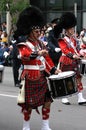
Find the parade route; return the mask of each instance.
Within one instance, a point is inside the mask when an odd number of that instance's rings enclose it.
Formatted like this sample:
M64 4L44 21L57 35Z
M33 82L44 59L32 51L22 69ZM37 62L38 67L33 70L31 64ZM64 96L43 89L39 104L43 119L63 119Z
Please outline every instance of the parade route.
M17 96L20 88L14 87L13 81L12 68L10 67L6 67L4 72L3 83L0 84L0 130L22 130L23 118L22 113L21 115L21 110L19 106L17 106ZM61 99L55 99L53 103L52 104L51 109L50 122L50 126L52 130L86 130L86 106L84 105L85 106L78 105L77 100L77 96L76 94L71 97L69 97L70 103L71 101L71 105L65 105L61 103ZM31 130L41 130L41 107L39 107L40 115L35 112L37 111L33 110L32 114L31 123ZM85 77L83 80L84 88L84 90L83 92L85 99L86 97Z

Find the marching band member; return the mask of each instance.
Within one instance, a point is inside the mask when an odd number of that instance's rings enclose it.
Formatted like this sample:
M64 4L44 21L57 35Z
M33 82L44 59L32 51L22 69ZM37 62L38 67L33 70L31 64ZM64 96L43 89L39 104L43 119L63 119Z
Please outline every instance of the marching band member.
M61 56L59 61L60 63L60 67L61 71L74 71L76 74L76 81L78 89L78 104L83 105L81 104L86 104L86 99L83 98L82 89L83 91L82 78L82 77L79 70L79 65L80 55L77 47L77 43L76 40L73 35L74 35L75 28L74 28L77 22L75 17L73 13L69 12L68 12L64 14L63 14L60 19L60 21L58 25L59 26L55 26L54 31L55 36L58 37L59 37L59 34L63 31L61 30L65 29L65 33L64 38L59 38L58 41L60 47L62 51L62 56ZM70 103L67 98L63 98L62 101L62 103L67 104L67 105L70 104Z
M22 107L22 112L24 116L23 129L24 130L30 130L30 120L32 109L36 109L38 111L37 107L42 106L42 125L41 130L51 130L49 126L49 120L50 108L52 100L48 87L47 81L46 79L45 72L47 72L49 74L57 74L61 71L54 66L54 64L50 58L48 54L48 51L42 42L39 41L40 31L41 27L44 25L43 14L37 7L31 6L22 11L17 22L17 29L14 36L16 38L16 40L19 35L27 35L27 37L28 37L26 42L22 42L18 44L17 44L21 60L22 60L22 64L24 65L24 69L21 75L21 79L25 78L25 103L23 103L17 104Z

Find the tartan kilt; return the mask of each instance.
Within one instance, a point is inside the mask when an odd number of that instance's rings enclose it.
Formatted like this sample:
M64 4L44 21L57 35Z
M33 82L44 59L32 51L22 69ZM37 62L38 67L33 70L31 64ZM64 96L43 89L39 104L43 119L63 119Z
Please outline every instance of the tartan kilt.
M65 65L62 61L60 64L60 69L63 71L74 71L76 74L76 78L81 78L82 77L80 72L79 63L78 61L74 60L72 63L72 64Z
M41 72L41 76L39 80L35 81L31 81L27 78L26 77L25 90L25 103L17 104L20 106L24 109L24 108L27 109L30 107L34 109L42 105L44 105L45 102L51 101L52 102L51 94L50 93L48 88L47 79L46 80L44 72Z

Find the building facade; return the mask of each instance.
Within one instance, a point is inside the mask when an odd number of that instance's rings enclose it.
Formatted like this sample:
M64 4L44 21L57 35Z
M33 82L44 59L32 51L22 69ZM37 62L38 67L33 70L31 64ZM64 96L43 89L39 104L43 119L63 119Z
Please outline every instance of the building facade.
M34 0L30 0L30 4L33 5L34 5L40 8L43 12L47 22L49 22L53 19L61 16L62 13L70 11L74 13L76 15L77 19L77 29L79 32L82 28L86 28L86 0L70 0L72 1L68 0L36 0L36 3Z

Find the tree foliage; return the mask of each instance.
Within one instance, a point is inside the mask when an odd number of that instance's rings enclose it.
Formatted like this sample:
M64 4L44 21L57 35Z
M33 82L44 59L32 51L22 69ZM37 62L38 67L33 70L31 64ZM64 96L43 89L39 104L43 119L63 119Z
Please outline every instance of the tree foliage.
M18 14L20 13L18 12L20 12L25 8L28 6L29 6L29 0L0 0L0 12L5 12L9 10L11 14L12 18L12 21L15 22Z

